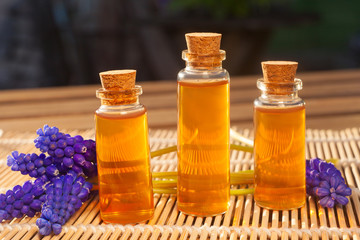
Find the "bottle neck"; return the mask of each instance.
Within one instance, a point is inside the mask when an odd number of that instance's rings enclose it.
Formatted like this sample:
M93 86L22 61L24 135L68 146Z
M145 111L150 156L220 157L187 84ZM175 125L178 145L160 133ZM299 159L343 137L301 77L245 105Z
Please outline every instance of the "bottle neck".
M271 82L264 82L264 80L260 78L257 82L257 86L260 91L261 91L261 95L259 99L264 102L283 103L292 103L297 102L302 100L300 99L298 95L298 91L302 89L302 82L300 79L296 79L292 82L281 82L277 83Z
M139 101L139 97L142 93L142 88L138 85L131 89L117 90L106 90L103 88L98 89L96 92L96 96L100 99L102 107L103 106L113 107L121 108L125 108L123 109L130 107L130 108L140 104Z
M185 60L186 64L186 70L199 70L214 71L222 69L222 61L226 59L226 55L225 51L221 50L217 54L205 55L200 55L192 53L190 53L186 50L185 49L182 53L182 59Z

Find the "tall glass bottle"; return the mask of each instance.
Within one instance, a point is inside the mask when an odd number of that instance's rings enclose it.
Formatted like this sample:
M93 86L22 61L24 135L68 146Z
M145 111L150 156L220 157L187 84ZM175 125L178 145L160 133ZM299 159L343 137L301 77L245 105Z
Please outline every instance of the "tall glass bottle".
M139 103L138 97L142 94L142 90L141 86L135 86L135 70L120 70L100 73L103 87L96 92L97 96L101 101L101 107L95 112L96 132L96 140L99 186L100 208L102 221L113 223L134 223L143 221L149 219L153 214L154 208L151 175L150 170L150 154L148 138L147 112L144 106Z
M182 56L186 63L186 68L180 71L178 75L178 164L177 206L179 210L187 214L206 216L218 214L227 211L229 204L229 132L229 74L222 66L222 62L225 58L225 51L219 50L221 34L209 33L191 33L186 35L188 50L184 50Z
M272 209L281 210L298 208L304 205L306 193L305 186L305 104L303 100L298 97L298 91L302 89L302 80L294 78L297 67L297 62L271 61L262 63L264 78L257 81L257 85L261 92L261 96L254 101L254 122L255 132L254 147L255 169L255 189L254 198L257 204L263 207Z

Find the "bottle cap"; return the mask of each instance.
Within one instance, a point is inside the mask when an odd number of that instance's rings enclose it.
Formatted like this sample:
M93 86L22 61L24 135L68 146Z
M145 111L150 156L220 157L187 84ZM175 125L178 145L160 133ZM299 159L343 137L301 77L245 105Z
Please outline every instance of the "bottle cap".
M200 32L195 32L193 33L189 33L185 34L186 42L187 42L188 52L191 54L206 55L219 54L221 38L222 35L218 33Z
M112 71L107 71L99 73L99 74L101 81L102 87L106 90L121 90L132 89L135 87L136 71L137 70L110 70Z
M289 61L266 61L261 63L264 77L264 82L279 83L294 82L295 77L298 64L297 62Z

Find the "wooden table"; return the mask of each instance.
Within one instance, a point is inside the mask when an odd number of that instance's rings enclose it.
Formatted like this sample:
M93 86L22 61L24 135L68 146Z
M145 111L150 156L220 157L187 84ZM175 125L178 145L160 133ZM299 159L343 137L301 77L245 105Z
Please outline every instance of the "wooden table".
M96 89L101 85L88 85L84 86L58 87L35 89L0 91L0 128L4 130L12 130L33 131L45 124L55 125L63 129L86 129L94 127L93 114L101 102L95 96ZM303 80L304 89L299 94L305 101L307 105L307 128L326 129L341 129L353 127L360 127L360 69L348 70L299 73L297 77ZM150 128L176 128L177 115L176 104L176 80L169 81L147 82L138 83L143 86L144 93L139 100L148 108L149 124ZM256 87L256 81L260 76L231 77L231 124L246 128L252 128L252 114L253 100L259 96L259 91Z

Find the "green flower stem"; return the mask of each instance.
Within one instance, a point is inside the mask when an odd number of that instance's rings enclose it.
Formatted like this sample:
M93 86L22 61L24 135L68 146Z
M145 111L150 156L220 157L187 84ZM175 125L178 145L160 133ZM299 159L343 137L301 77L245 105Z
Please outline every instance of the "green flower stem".
M157 188L173 188L177 186L177 180L153 180L152 183L153 183L153 187L154 189Z
M230 184L234 185L247 184L253 184L254 182L254 171L252 170L245 170L247 171L243 171L230 173Z
M152 177L155 178L160 178L173 179L177 179L177 172L152 172Z
M231 189L230 192L231 195L243 195L252 194L254 193L254 189L252 188L248 188L246 189Z
M232 150L236 150L241 151L248 152L252 153L253 151L253 147L240 145L234 144L230 144L230 149Z
M150 155L151 153L151 158L152 158L163 155L164 154L176 151L177 149L177 145L173 145L175 146L172 146L164 148L154 151L151 152Z
M177 190L172 188L153 188L153 193L164 194L176 194L177 192Z
M164 154L172 152L177 151L177 146L175 145L173 146L172 146L164 148L157 150L151 152L151 156L152 158L163 155ZM240 145L234 144L230 144L230 149L232 150L236 150L241 151L248 152L252 153L253 151L253 147Z

